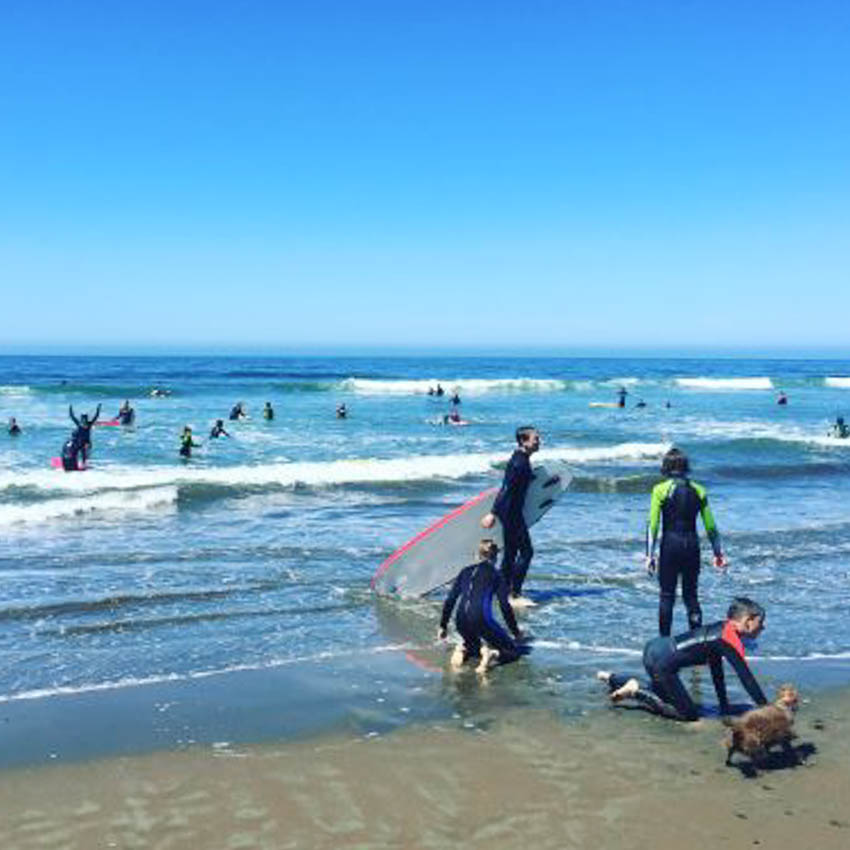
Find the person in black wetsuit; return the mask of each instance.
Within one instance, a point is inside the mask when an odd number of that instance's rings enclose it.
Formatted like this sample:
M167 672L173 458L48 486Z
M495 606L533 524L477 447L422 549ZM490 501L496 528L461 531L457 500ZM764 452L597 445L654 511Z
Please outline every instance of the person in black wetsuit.
M681 669L709 664L721 715L728 715L730 711L723 666L724 659L731 665L748 694L757 705L765 705L768 701L746 662L744 641L755 638L764 629L765 611L759 604L745 597L736 597L729 607L726 620L699 627L676 637L660 636L652 639L644 646L643 663L651 682L642 684L634 677L601 671L596 675L608 685L612 701L635 700L648 710L671 719L693 721L699 719L699 710L677 675Z
M458 668L470 658L480 658L479 672L486 670L492 658L501 665L517 660L526 649L516 642L523 638L508 600L508 587L503 576L495 567L499 549L492 539L482 539L478 548L478 555L481 560L464 568L457 576L443 606L438 635L441 640L446 638L449 620L456 605L455 625L463 641L452 656L452 666ZM513 639L494 618L492 606L494 595L498 600L501 611Z
M201 444L193 442L192 428L189 425L185 426L181 435L181 445L179 451L180 456L186 459L190 458L192 448L200 447Z
M11 417L9 421L8 432L10 436L17 436L23 432L17 422L15 417Z
M135 416L135 410L130 406L129 400L125 400L120 407L116 417L121 425L130 425L134 422Z
M618 391L618 401L617 403L620 408L625 408L626 398L628 392L625 387L621 387Z
M668 636L671 632L676 589L680 574L682 581L682 596L686 609L690 628L695 628L703 623L698 597L698 581L700 569L700 548L696 528L696 517L700 514L714 553L714 564L719 570L729 565L721 549L719 535L709 505L705 488L688 479L689 463L687 456L678 449L672 447L662 459L661 474L665 478L652 489L650 513L647 529L646 558L647 571L653 575L657 570L660 589L659 606L659 635ZM656 565L656 550L660 526L662 526L660 556Z
M69 415L71 419L77 427L72 437L74 443L78 454L82 456L82 465L86 465L88 454L92 449L91 438L91 429L97 421L100 415L101 405L98 403L94 416L90 418L87 414L83 413L78 420L74 413L73 407L69 404Z
M63 445L61 451L61 459L63 470L67 472L80 470L78 459L79 451L77 446L73 437L70 437Z
M228 418L232 421L237 421L247 417L247 413L245 409L242 401L236 403L231 410Z
M221 436L230 437L229 433L225 430L224 425L222 419L217 419L212 428L209 435L211 439L215 439Z
M272 421L274 418L274 410L270 402L266 401L263 410L263 418L267 421Z
M339 419L343 419L347 418L347 409L346 404L342 403L336 408L336 417Z
M502 526L504 537L504 550L501 569L507 582L513 604L534 604L521 598L522 587L534 552L523 514L523 507L528 488L533 476L529 457L539 449L541 440L538 430L531 425L518 428L516 432L516 440L518 444L506 466L502 485L491 511L482 518L481 525L485 528L493 528L497 517Z

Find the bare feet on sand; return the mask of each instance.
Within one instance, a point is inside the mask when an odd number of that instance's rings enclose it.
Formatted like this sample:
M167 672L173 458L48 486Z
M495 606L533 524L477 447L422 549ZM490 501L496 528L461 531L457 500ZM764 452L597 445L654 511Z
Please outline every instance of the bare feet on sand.
M499 651L482 644L480 655L480 662L476 669L476 672L483 673L496 664L499 656Z
M640 687L637 679L633 678L627 681L623 686L612 692L611 691L610 697L613 702L618 702L627 698L634 697Z
M509 602L514 609L522 609L534 607L538 606L534 601L527 597L512 595L509 598Z

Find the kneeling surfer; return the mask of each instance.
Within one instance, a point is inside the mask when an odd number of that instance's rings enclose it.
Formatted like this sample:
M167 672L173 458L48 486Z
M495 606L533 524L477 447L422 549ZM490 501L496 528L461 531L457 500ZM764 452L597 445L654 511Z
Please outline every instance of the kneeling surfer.
M459 602L455 619L455 626L463 641L452 655L452 667L459 668L466 661L474 657L481 659L477 670L482 673L492 662L503 664L517 660L527 649L518 643L523 637L508 599L508 584L495 566L499 550L497 544L490 538L480 540L478 551L479 561L464 568L457 576L443 606L438 635L441 640L446 638L448 624L455 606ZM502 628L493 615L492 604L494 594L498 600L502 615L513 638Z

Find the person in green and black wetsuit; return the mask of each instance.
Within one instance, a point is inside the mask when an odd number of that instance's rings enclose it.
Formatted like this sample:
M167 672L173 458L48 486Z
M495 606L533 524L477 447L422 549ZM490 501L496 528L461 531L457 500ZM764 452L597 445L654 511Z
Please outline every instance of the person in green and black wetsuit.
M200 447L201 443L196 443L193 439L192 429L189 425L185 426L181 435L181 445L179 451L179 453L182 457L187 459L191 457L191 450L196 447Z
M687 456L677 448L671 448L662 459L661 472L664 479L653 488L647 534L646 561L647 570L653 575L657 570L660 588L659 611L659 633L663 636L670 636L677 583L681 574L682 580L682 594L691 630L702 625L702 614L698 598L698 580L700 568L700 550L696 527L696 516L700 514L713 549L715 566L720 569L728 565L721 548L720 539L709 505L705 488L688 478L689 464ZM661 526L660 556L656 565L656 551Z

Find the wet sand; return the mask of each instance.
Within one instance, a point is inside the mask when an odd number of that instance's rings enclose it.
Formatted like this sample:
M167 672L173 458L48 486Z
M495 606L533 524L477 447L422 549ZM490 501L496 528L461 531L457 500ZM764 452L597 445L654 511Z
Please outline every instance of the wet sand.
M583 848L784 847L802 842L820 850L850 847L850 691L816 694L798 714L796 747L806 763L792 768L777 757L755 775L740 755L741 767L724 767L723 728L714 720L703 720L696 728L658 720L640 712L602 709L585 717L567 719L550 711L510 710L483 728L461 720L432 722L377 736L325 735L306 740L260 745L205 745L185 750L7 770L0 774L0 846L6 850L33 848L330 848L445 848L456 846L498 848Z

